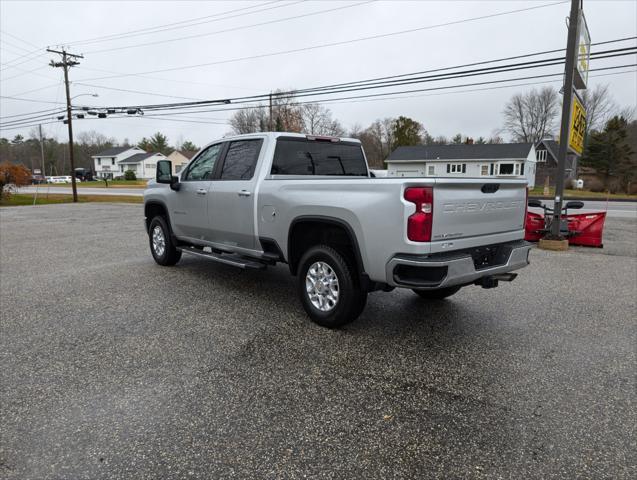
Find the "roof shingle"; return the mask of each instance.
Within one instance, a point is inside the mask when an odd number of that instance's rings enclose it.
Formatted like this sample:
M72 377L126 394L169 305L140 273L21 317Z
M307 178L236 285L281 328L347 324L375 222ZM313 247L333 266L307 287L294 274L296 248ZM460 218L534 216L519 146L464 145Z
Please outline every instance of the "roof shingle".
M440 159L449 160L456 160L520 158L527 158L532 145L531 143L510 143L508 144L476 144L430 145L404 146L396 148L388 157L387 161L397 160L404 161L416 161Z

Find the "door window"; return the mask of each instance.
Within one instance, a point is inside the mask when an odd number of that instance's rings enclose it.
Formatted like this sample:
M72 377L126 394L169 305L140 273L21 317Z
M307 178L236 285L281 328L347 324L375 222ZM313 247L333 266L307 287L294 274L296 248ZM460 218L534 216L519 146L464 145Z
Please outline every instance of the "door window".
M253 177L260 150L262 144L262 140L258 139L256 140L244 140L231 142L226 153L220 178L222 180L249 180Z
M211 180L215 164L218 159L223 148L223 144L222 143L216 144L203 151L192 163L185 174L183 180L187 181L190 180L194 181Z

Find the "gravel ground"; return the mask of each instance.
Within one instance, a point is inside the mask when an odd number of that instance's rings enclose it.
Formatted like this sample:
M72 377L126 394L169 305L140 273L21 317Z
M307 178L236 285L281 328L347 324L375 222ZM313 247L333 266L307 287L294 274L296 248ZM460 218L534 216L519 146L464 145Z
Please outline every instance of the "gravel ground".
M514 282L489 291L470 286L448 300L427 303L409 291L371 294L361 319L337 332L320 328L307 320L294 293L294 282L284 265L261 272L246 272L185 256L175 268L162 268L152 262L141 220L141 205L80 204L0 209L0 360L0 479L357 478L635 478L637 474L636 354L637 222L633 219L608 219L604 250L577 248L565 253L531 252L532 263Z

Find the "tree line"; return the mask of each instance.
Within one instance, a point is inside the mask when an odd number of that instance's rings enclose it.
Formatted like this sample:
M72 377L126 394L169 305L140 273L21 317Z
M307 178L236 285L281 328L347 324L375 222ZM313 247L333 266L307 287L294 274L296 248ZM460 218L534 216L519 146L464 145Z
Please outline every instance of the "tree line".
M364 147L371 168L384 168L384 161L394 149L400 146L473 143L503 143L505 137L513 142L536 143L543 139L556 139L558 132L558 126L561 110L561 96L554 87L544 87L515 94L505 104L502 112L503 123L489 138L475 138L459 133L451 137L431 134L420 121L405 116L389 117L375 120L365 127L357 123L347 129L333 115L330 109L318 103L302 103L291 93L273 92L272 101L236 111L229 120L232 135L270 131L302 132L310 135L346 136L359 139ZM593 167L603 176L605 186L619 182L628 190L635 179L637 141L635 132L637 124L633 119L634 109L620 108L612 99L608 85L599 85L583 92L582 100L587 111L586 139L587 147L582 159L582 165ZM29 168L42 168L39 133L34 129L27 139L18 134L12 139L0 138L0 160L23 164ZM91 156L114 146L130 146L127 138L121 143L96 131L91 131L78 134L74 148L76 167L93 168ZM53 138L45 138L42 144L46 174L65 174L69 172L68 145ZM136 144L145 151L169 154L174 150L198 150L191 141L178 141L172 146L164 134L158 132L148 138L143 138Z
M35 129L30 132L28 139L20 135L15 135L12 139L0 138L0 162L20 163L30 170L42 169L43 157L46 175L66 175L70 173L70 165L67 142L44 136L41 146L38 131ZM106 136L96 131L80 132L75 138L74 147L74 158L76 168L84 168L92 170L94 166L91 156L113 147L135 146L126 139L120 143L115 138ZM172 145L168 142L168 138L160 131L148 138L143 138L136 145L148 152L159 152L168 155L175 150L190 151L195 151L199 149L191 140L179 141Z

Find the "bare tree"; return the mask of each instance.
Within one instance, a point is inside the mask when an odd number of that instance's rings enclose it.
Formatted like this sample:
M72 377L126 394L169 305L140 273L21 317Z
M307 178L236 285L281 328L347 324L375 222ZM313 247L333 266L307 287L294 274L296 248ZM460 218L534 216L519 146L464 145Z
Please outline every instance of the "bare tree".
M234 134L241 134L254 133L267 130L267 119L264 107L256 107L236 111L229 120L230 125Z
M299 107L301 116L302 126L302 131L309 134L319 135L342 136L346 133L338 121L332 118L331 111L327 108L315 103L302 105Z
M583 103L586 110L587 123L586 124L586 136L592 130L598 131L603 129L607 122L618 109L617 105L613 100L610 94L608 85L603 85L599 84L593 89L585 89L582 96Z
M553 87L545 87L539 90L533 89L524 94L516 94L506 104L503 112L504 116L504 129L510 133L514 141L521 142L535 143L548 136L552 136L555 128L555 123L559 113L560 103L558 94Z

